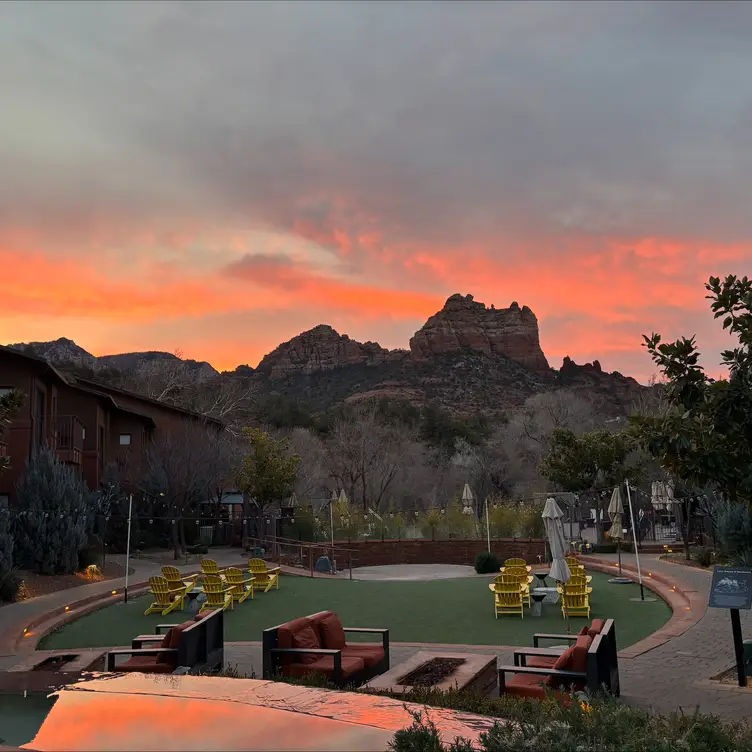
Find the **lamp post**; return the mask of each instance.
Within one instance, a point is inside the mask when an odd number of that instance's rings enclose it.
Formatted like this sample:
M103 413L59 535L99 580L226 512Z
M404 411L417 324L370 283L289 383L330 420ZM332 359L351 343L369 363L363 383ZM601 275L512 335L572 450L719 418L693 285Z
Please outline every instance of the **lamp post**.
M124 604L128 602L128 592L129 570L130 547L131 531L132 509L133 494L129 494L129 501L127 525L127 541L125 570Z

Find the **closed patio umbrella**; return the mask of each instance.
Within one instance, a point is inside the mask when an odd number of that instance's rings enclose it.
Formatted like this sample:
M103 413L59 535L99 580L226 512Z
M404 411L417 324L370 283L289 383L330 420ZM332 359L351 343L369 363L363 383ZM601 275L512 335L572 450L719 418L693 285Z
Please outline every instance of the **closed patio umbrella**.
M611 523L611 527L609 531L609 536L612 540L616 541L618 557L619 577L611 579L610 582L618 584L631 582L632 581L622 576L621 554L620 549L620 542L623 538L623 516L624 510L622 498L621 485L614 488L608 508L608 512Z
M570 571L566 559L566 545L563 527L563 514L553 497L548 497L542 513L546 534L551 552L552 562L549 576L558 582L567 583L570 579ZM567 630L569 633L569 622L565 600L564 605L567 622Z
M546 501L542 515L551 553L552 561L550 573L551 578L559 582L566 583L570 578L570 571L566 561L566 545L563 527L563 514L553 497L549 497Z

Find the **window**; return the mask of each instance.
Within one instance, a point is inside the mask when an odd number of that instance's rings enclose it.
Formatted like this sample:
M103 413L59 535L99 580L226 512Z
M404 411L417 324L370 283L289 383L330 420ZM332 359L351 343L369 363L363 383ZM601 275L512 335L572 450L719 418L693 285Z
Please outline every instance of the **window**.
M13 388L9 387L0 387L0 397L2 397L13 391Z
M9 505L9 495L7 494L0 494L0 509L8 509Z
M105 432L104 427L100 423L99 428L99 442L98 446L99 454L99 460L100 472L102 475L104 470L105 464Z
M82 433L82 440L85 440L86 438L86 431L85 427L82 427L81 431Z
M131 434L120 434L119 438L119 442L121 446L127 446L131 444Z

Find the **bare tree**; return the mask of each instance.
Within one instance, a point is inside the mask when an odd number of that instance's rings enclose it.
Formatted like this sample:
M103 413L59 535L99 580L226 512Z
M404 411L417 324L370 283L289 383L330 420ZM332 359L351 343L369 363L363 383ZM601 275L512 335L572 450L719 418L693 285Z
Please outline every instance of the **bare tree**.
M361 506L365 510L369 508L377 509L386 500L391 487L406 462L405 449L416 440L414 430L402 425L392 423L379 415L375 404L363 402L351 409L337 421L327 443L330 476L338 486L344 489L353 504Z
M291 452L297 455L300 459L294 486L294 491L299 502L313 503L317 500L324 497L328 478L326 449L321 439L309 430L304 428L296 428L289 434L289 447Z
M209 499L211 491L224 485L230 463L228 458L232 454L226 449L219 450L217 446L225 438L215 430L196 423L166 434L147 445L142 453L129 455L125 464L124 472L128 485L143 494L155 504L164 503L164 512L175 557L179 558L185 549L184 517L192 510L198 511L201 504Z

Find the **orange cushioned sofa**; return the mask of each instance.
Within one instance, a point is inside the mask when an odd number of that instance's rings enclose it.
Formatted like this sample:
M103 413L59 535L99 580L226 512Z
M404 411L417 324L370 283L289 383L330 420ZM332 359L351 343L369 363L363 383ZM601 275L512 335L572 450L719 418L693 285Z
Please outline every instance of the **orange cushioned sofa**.
M263 676L268 679L278 674L293 677L300 677L315 673L323 674L336 686L359 685L389 669L389 629L343 627L337 615L330 611L322 611L263 631ZM346 633L377 634L381 636L381 644L365 643L346 643Z

